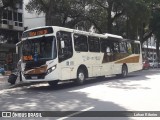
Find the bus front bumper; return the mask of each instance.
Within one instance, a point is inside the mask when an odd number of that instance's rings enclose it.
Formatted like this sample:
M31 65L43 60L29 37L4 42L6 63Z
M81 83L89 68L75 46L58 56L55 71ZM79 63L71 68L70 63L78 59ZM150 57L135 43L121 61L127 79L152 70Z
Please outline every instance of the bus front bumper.
M22 81L25 82L42 82L53 81L58 79L57 75L51 74L53 75L47 74L49 75L44 74L36 75L23 75L22 73Z

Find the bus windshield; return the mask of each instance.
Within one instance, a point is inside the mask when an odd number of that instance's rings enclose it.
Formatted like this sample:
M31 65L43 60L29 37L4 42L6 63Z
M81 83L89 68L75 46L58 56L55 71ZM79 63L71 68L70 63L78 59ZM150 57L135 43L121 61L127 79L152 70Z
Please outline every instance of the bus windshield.
M23 42L22 45L22 50L23 60L26 61L32 61L32 60L36 61L45 59L49 60L47 59L54 59L56 56L56 44L55 37L51 36L47 37L44 37L32 39L28 39Z

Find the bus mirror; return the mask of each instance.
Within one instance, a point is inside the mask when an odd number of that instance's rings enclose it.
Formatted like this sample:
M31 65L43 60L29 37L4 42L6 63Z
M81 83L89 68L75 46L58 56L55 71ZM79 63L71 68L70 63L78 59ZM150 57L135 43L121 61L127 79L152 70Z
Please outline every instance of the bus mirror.
M16 46L16 54L18 54L18 46Z
M18 54L19 50L19 49L21 46L21 41L17 43L16 46L16 54Z
M61 41L61 49L65 48L65 44L64 41Z

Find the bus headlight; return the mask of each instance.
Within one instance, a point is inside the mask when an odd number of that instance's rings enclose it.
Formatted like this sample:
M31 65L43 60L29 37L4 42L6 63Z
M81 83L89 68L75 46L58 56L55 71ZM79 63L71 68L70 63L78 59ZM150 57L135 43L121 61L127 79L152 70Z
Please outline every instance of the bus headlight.
M55 65L47 70L47 74L49 74L56 69L56 65Z

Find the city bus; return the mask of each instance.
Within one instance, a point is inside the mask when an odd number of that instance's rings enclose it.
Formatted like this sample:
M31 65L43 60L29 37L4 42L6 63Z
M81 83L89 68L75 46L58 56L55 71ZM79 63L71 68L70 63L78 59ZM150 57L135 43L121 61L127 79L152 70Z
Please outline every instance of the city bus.
M62 27L54 26L46 26L44 27L40 27L24 31L22 37L21 41L17 45L17 49L20 55L21 62L20 63L20 76L23 82L34 82L47 81L50 86L54 86L60 81L73 80L75 83L80 85L83 84L86 79L92 77L98 77L111 75L115 75L119 76L126 77L128 73L135 71L142 70L142 56L141 45L139 41L125 39L121 36L110 34L104 33L106 34L99 34L72 29Z

